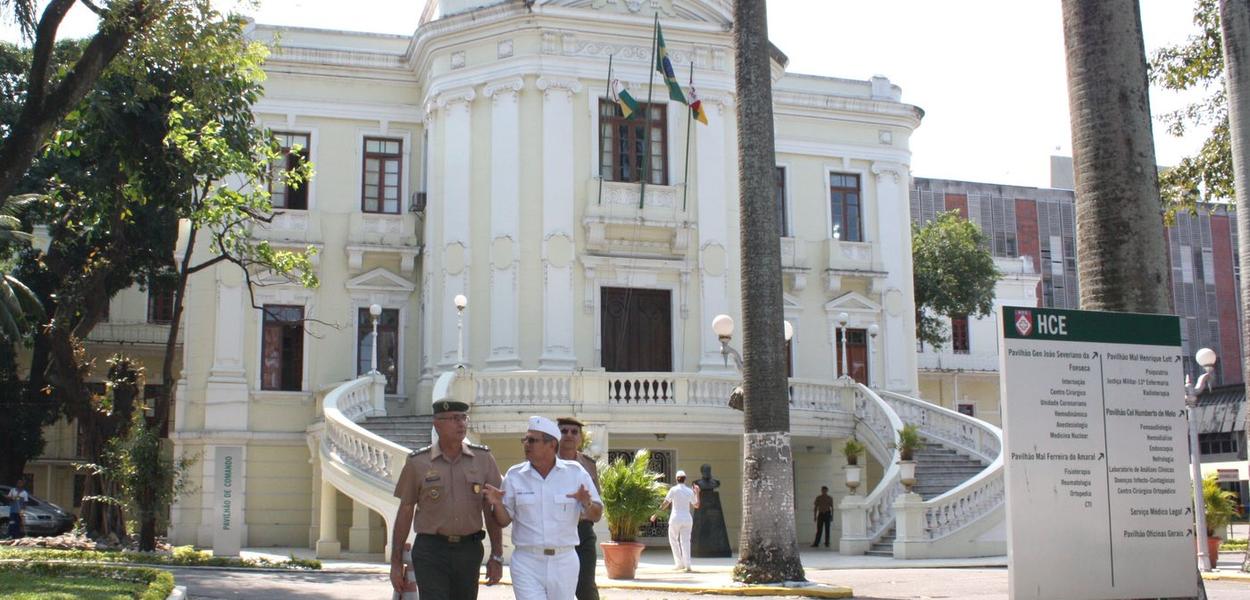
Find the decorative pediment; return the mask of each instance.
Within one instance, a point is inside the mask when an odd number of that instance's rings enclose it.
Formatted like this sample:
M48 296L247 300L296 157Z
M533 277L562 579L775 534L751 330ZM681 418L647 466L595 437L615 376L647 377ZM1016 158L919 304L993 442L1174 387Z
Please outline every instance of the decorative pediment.
M384 268L377 268L360 275L346 282L345 287L349 292L379 292L411 294L415 289L415 284L404 278L391 272Z
M783 293L783 309L802 309L802 305L798 298L789 294Z
M826 303L823 307L827 313L847 312L868 313L879 313L881 310L881 305L873 301L867 297L857 292L849 292Z

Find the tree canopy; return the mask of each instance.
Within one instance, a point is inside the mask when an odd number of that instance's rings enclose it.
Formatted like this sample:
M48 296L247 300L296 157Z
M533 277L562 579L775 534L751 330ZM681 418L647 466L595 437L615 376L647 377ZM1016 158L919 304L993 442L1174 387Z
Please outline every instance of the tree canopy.
M922 226L913 224L913 269L915 302L917 314L917 337L921 342L939 348L949 339L941 317L984 316L991 314L995 297L995 287L1000 276L989 250L986 237L977 225L961 217L958 211L941 212L936 219Z
M1224 60L1219 13L1219 0L1195 0L1193 22L1198 31L1182 43L1157 49L1149 59L1150 77L1153 84L1175 91L1201 89L1204 93L1200 99L1180 109L1160 116L1169 134L1182 137L1189 129L1211 127L1211 132L1196 154L1186 157L1160 174L1160 189L1169 217L1177 210L1196 210L1196 203L1204 199L1231 200L1235 197L1229 133L1228 104L1224 80Z

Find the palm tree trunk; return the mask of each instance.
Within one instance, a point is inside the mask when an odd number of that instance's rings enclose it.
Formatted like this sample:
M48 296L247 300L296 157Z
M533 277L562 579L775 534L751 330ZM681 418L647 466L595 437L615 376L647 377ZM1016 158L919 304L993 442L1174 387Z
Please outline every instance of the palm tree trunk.
M1150 117L1146 60L1137 0L1063 0L1062 5L1067 64L1075 176L1078 274L1082 309L1152 313L1171 313L1171 291Z
M1250 82L1250 0L1221 0L1220 9L1226 88L1228 96L1229 118L1229 129L1234 178L1240 265L1250 265L1250 226L1250 93L1243 91ZM1243 272L1240 284L1242 315L1241 331L1244 348L1250 348L1250 311L1244 308L1250 306L1250 282ZM1243 352L1242 379L1250 372L1250 353ZM1250 557L1243 564L1243 571L1250 566ZM1246 428L1250 432L1250 416ZM1235 369L1237 365L1229 365L1229 369Z
M743 520L739 544L739 560L733 574L736 581L755 583L804 580L804 573L799 556L794 519L793 480L784 334L780 249L773 194L775 164L770 58L771 45L768 40L765 0L735 0L735 31L739 185L742 288L744 408Z

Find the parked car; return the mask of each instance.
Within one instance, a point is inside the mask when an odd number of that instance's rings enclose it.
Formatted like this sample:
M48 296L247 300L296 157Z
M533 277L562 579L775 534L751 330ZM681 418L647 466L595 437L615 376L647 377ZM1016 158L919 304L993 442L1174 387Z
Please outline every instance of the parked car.
M73 529L76 519L75 515L50 502L31 495L26 508L26 536L55 536L69 531ZM9 503L8 494L14 487L0 484L0 535L7 533L9 521Z

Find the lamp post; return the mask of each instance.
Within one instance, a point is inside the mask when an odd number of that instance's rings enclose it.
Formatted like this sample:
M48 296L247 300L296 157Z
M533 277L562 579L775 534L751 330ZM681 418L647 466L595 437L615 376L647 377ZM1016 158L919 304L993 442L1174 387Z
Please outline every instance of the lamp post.
M1189 436L1191 459L1191 475L1193 482L1196 525L1197 530L1196 535L1199 566L1202 571L1211 571L1212 558L1207 555L1207 533L1200 451L1198 443L1199 437L1196 411L1199 394L1209 387L1211 375L1217 359L1216 353L1208 348L1201 348L1195 355L1195 359L1205 372L1198 379L1196 384L1192 384L1189 375L1185 379L1185 400L1189 429Z
M849 321L849 314L845 312L838 313L837 320L841 333L841 373L838 379L845 378L849 378L847 350L847 325Z
M871 323L868 328L868 333L869 337L868 344L868 383L869 387L873 387L874 382L876 378L874 374L875 372L875 362L874 358L875 346L875 340L879 334L880 326L876 323Z
M727 366L729 357L733 357L737 371L741 372L743 368L742 355L730 345L735 325L733 320L729 315L719 314L712 320L712 328L721 344L721 353ZM788 321L783 321L785 342L789 342L792 338L794 333L792 324Z
M370 374L378 374L377 364L378 352L378 335L377 331L379 318L382 312L382 307L376 303L370 305L369 309L372 325L372 348L371 367Z
M457 294L453 299L457 312L458 345L457 348L457 361L459 365L463 365L464 361L463 352L464 345L463 324L463 313L467 305L467 297L462 294Z

